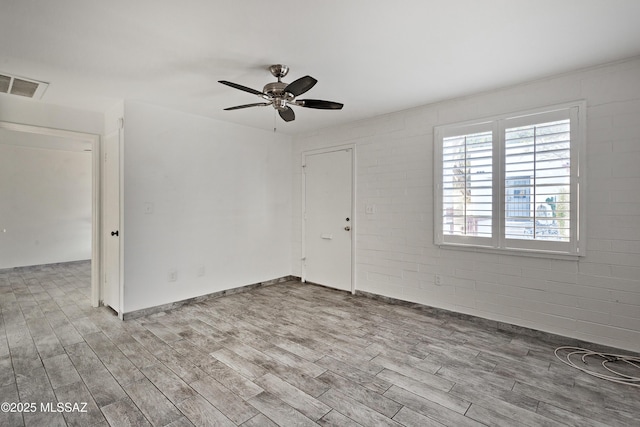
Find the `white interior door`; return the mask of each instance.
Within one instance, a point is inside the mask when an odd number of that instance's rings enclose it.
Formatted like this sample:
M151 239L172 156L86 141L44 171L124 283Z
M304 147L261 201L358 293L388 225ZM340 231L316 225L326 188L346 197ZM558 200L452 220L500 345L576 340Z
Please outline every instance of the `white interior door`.
M109 306L119 313L121 309L120 302L120 155L120 130L106 136L104 142L104 193L103 205L104 219L103 236L105 260L104 265L103 300L104 304Z
M353 150L349 148L326 152L305 155L303 168L305 177L304 198L304 280L315 283L352 292L352 247L353 211L352 206L353 192Z

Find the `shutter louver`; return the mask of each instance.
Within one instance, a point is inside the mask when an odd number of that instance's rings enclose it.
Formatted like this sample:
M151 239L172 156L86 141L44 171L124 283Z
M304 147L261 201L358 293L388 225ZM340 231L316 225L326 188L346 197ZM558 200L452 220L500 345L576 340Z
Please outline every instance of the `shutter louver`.
M510 239L542 240L570 242L570 184L571 180L570 165L570 119L557 121L525 126L508 128L505 131L505 238Z
M443 234L448 235L488 237L492 237L492 131L443 138L443 162L442 173L443 199Z

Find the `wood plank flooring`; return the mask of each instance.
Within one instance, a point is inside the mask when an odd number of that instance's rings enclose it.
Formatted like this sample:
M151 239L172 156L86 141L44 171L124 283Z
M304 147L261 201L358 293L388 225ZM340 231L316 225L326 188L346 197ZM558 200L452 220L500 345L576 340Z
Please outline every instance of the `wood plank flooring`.
M0 412L0 426L297 426L316 425L331 426L625 426L640 425L640 389L596 379L562 364L553 355L554 346L539 340L493 330L468 320L439 317L413 308L297 282L287 282L184 306L174 310L122 322L107 308L91 308L89 301L90 264L86 262L0 270L0 402L35 404L35 412ZM57 403L82 405L83 411L57 411Z

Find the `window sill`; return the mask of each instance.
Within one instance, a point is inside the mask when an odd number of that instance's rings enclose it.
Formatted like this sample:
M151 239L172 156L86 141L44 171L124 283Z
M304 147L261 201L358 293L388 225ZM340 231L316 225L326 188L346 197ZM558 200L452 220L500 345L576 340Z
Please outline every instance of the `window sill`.
M559 260L578 261L582 257L586 255L585 253L577 254L572 254L565 252L557 252L546 250L517 249L515 248L496 248L483 246L447 243L436 243L436 246L444 250L460 251L495 254L501 255L552 259Z

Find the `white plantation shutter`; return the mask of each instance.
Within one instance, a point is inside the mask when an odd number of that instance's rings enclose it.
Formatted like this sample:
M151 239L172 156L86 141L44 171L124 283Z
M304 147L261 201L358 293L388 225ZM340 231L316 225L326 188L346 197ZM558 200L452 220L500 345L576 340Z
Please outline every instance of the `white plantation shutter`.
M585 244L578 241L580 161L584 124L584 102L543 111L502 117L483 123L436 127L435 165L436 193L435 240L437 244L465 245L497 249L536 251L571 254L576 255Z
M524 229L520 227L506 224L506 238L513 238L568 241L570 232L570 198L570 121L566 120L505 129L505 189L507 194L519 191L530 195L528 206L521 210L521 214L518 218L532 223L532 229ZM528 186L517 182L514 178L528 176ZM514 181L518 189L514 188Z
M445 138L443 142L443 215L447 216L447 224L444 224L443 233L455 235L491 237L492 233L491 221L492 217L492 131L478 133Z
M439 152L439 166L437 179L441 186L439 234L439 238L446 242L452 243L490 245L493 234L493 178L493 153L494 133L492 124L482 124L445 130Z

